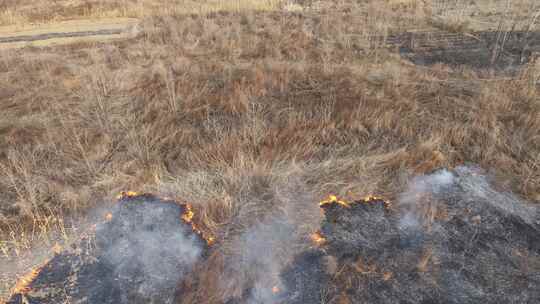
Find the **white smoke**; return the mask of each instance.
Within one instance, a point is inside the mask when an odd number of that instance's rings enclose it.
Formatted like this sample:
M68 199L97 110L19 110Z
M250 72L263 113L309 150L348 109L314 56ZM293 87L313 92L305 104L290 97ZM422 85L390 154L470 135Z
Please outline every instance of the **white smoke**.
M403 213L399 223L399 228L406 230L417 229L421 223L417 213L418 209L422 207L418 205L432 203L431 201L428 202L422 199L428 196L433 197L445 191L450 187L454 185L456 181L455 175L448 170L444 169L429 175L425 175L416 177L409 183L407 190L398 196L398 203Z
M505 213L520 217L527 223L531 224L537 217L537 208L530 206L512 193L508 192L502 192L498 191L491 186L487 178L480 169L473 167L465 166L461 166L454 169L459 179L459 185L466 194L466 198L470 200L480 200L485 201Z
M536 224L539 220L538 209L522 200L512 193L499 191L493 188L483 170L473 166L460 166L451 171L444 169L428 175L424 175L413 178L404 192L398 196L398 206L401 212L399 227L402 232L406 234L421 232L428 226L432 229L437 229L437 223L434 227L430 226L432 219L429 219L429 212L436 213L438 208L452 200L458 202L461 208L474 207L484 203L486 207L494 207L503 214L519 217L529 224Z
M321 213L318 205L314 199L314 195L306 190L307 186L301 182L299 178L289 176L283 180L278 182L272 190L272 194L274 207L268 216L247 229L234 244L234 248L241 248L240 252L237 253L230 266L236 272L235 276L243 278L239 280L250 287L249 294L244 296L245 303L252 304L273 304L280 303L280 295L287 290L279 277L285 266L290 263L294 256L306 248L306 236L320 227Z
M172 303L176 285L191 269L201 256L202 252L201 240L192 232L190 227L181 223L180 216L177 209L165 204L149 202L136 202L138 204L135 209L117 216L113 211L114 226L99 231L102 244L106 244L102 255L114 269L115 275L126 289L137 288L136 293L146 298L153 299L159 299L159 303ZM129 303L129 299L123 299L121 303Z
M417 201L418 197L429 193L434 194L439 194L450 186L455 182L455 177L449 170L443 169L432 174L415 177L410 183L406 191L399 195L398 201L402 204L412 204Z
M528 223L531 229L540 223L540 218L537 207L530 205L512 193L499 191L491 184L488 176L480 168L471 166L461 166L450 171L445 169L426 175L413 178L404 192L398 197L400 240L403 244L412 248L420 249L427 245L430 249L431 259L438 261L451 261L464 267L476 267L481 263L486 269L506 266L500 264L501 256L508 254L507 260L513 259L510 249L520 247L518 236L521 232L518 224L514 226L509 223ZM473 303L472 299L486 298L487 287L473 281L462 272L449 269L441 269L443 274L440 278L456 303ZM518 275L508 266L508 273L494 271L481 274L488 277L503 290L507 287L506 275L511 278ZM487 236L507 233L505 241L496 238L486 246L478 245L487 241L477 238L480 230ZM466 249L462 254L456 255L454 247L461 242ZM482 257L467 258L467 250L476 250L476 254ZM460 229L461 224L471 230L469 235L466 229ZM524 297L529 296L528 290L524 292ZM478 267L478 272L485 268ZM524 239L531 238L526 235ZM522 303L521 299L515 301Z
M293 254L287 252L287 248L283 248L285 244L289 244L296 241L294 237L294 226L286 219L282 217L275 217L261 223L249 231L243 236L242 241L244 245L241 256L241 264L243 268L248 269L254 274L254 283L248 304L272 304L277 303L277 296L272 290L273 286L283 290L279 275L288 256Z

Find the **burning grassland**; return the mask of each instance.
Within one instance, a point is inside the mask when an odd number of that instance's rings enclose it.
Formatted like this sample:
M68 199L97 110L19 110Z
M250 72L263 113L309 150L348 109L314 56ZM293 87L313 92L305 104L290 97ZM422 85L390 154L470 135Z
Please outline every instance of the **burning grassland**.
M196 263L205 257L208 251L208 244L203 235L192 223L194 212L191 206L145 194L141 195L132 192L122 193L113 210L105 216L105 221L95 226L95 233L84 239L71 250L59 253L19 281L8 304L29 303L62 303L66 301L73 303L174 303L177 287L183 277L189 274Z
M59 303L68 300L72 303L161 303L293 304L308 303L538 303L540 297L540 215L537 207L522 202L510 194L496 191L478 168L459 167L451 171L441 170L414 178L393 203L374 196L349 201L333 195L319 204L323 218L318 231L297 239L298 223L289 216L278 214L252 226L234 242L237 256L220 243L210 246L212 240L195 226L196 212L191 205L178 203L151 195L126 192L119 197L120 201L95 229L95 234L85 239L72 250L59 253L23 278L15 288L9 304L32 303ZM225 296L229 289L239 291L237 295ZM217 289L208 292L208 284ZM217 278L219 282L207 283Z
M322 205L325 216L321 229L314 241L320 246L298 255L282 275L287 288L280 303L335 303L413 303L537 303L540 299L540 219L537 208L527 206L508 195L499 193L490 188L483 178L473 170L466 168L458 168L453 172L443 171L415 179L394 208L387 208L387 203L380 199L366 199L344 204L336 199ZM336 265L328 268L329 260Z
M415 8L393 8L386 4L420 1L314 1L313 9L293 12L252 12L146 17L141 20L139 36L120 41L0 51L0 297L7 297L17 278L30 267L42 263L41 244L50 248L49 236L59 231L67 242L80 237L80 217L99 209L111 194L127 187L180 197L194 203L193 220L201 231L211 228L220 241L213 245L211 256L194 271L204 284L192 283L181 302L188 304L221 303L232 297L254 300L280 299L304 289L289 287L290 278L278 280L284 265L290 265L292 273L303 270L290 260L303 260L298 251L314 247L325 267L312 270L323 275L309 296L344 300L364 275L389 285L402 279L391 265L380 265L364 256L347 262L324 252L335 246L340 230L350 234L339 242L356 241L351 248L370 243L370 235L361 235L365 240L350 237L359 227L321 228L318 198L335 192L343 202L374 192L393 199L389 211L376 204L377 217L394 230L396 216L405 228L421 223L422 233L407 228L405 242L416 244L435 232L453 210L425 196L410 201L423 207L406 212L395 198L411 175L470 162L489 169L502 187L527 200L540 202L540 127L539 78L540 65L530 62L511 77L476 68L477 52L490 51L490 37L464 40L465 34L435 36L414 30L425 27ZM537 44L536 28L521 41L505 27L500 31L503 54L483 54L482 62L511 63L529 57L523 46ZM428 278L441 255L436 246L416 250L415 266L421 277ZM389 49L377 44L369 48L372 37L401 38ZM427 66L418 66L400 58L418 54ZM295 218L289 230L285 220L271 220L277 212ZM46 4L56 19L73 15ZM317 221L308 221L299 213L312 211ZM359 206L352 206L339 212L360 212ZM298 181L291 189L283 190L293 177ZM318 230L320 246L309 238ZM20 1L8 0L5 5L20 7ZM312 197L298 198L308 188ZM105 220L116 222L113 211ZM448 43L458 49L444 51ZM383 241L374 248L388 248ZM469 55L465 43L475 49ZM483 225L484 216L473 219ZM230 262L232 254L242 256ZM312 1L296 1L303 6Z
M48 236L64 227L36 227L35 218L47 223L49 214L63 221L71 236L78 238L78 216L94 211L112 193L126 187L171 194L205 206L204 219L231 251L239 251L236 240L239 235L249 235L254 221L261 221L284 205L272 189L294 169L296 178L315 194L309 201L316 216L320 213L314 197L352 190L351 198L367 193L381 193L391 198L401 188L408 175L469 162L491 169L506 184L500 185L531 201L540 199L539 150L540 110L537 66L527 65L527 72L514 79L442 65L419 67L403 61L396 53L380 48L366 53L366 39L387 32L377 26L401 21L399 10L386 16L355 8L349 12L338 5L327 12L216 14L205 16L152 17L142 21L140 37L108 44L74 45L42 49L29 48L2 53L0 67L1 80L0 175L0 293L2 297L29 265L36 265L42 257L21 259L20 253L39 251L28 241L35 239L49 247ZM318 224L303 235L306 240L320 228ZM425 213L443 217L444 210L434 210Z

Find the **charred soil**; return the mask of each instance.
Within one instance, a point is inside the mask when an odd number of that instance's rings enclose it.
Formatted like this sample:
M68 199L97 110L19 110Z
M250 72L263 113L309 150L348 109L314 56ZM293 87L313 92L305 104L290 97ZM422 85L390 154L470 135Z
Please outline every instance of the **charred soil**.
M333 202L323 206L325 217L320 231L325 240L323 247L300 254L283 274L290 290L279 303L332 303L337 300L347 303L456 303L537 303L540 299L540 237L540 214L537 206L522 206L508 197L475 195L467 185L478 187L473 172L462 167L452 173L452 182L434 191L420 192L413 202L390 207L381 199L354 201L347 207ZM339 272L328 274L326 262L329 258L336 261Z
M204 239L185 218L191 211L186 205L148 195L136 195L122 198L112 212L108 215L103 223L99 223L89 235L69 250L55 255L52 259L35 271L34 277L16 290L7 303L12 304L30 303L34 304L61 303L68 301L72 303L164 303L175 303L176 289L184 276L190 275L193 265L208 254L208 245Z

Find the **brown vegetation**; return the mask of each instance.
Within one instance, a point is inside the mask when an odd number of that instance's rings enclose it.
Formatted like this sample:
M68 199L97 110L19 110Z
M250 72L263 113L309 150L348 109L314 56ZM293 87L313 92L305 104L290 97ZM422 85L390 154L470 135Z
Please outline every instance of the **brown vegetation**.
M264 10L274 10L283 4L284 0L170 0L166 1L152 0L59 0L38 2L29 0L3 0L0 4L0 25L23 25L27 23L45 23L65 20L95 18L128 17L142 18L152 16L176 15L189 13L202 14L218 11Z
M347 1L328 1L303 12L222 12L199 15L150 16L144 19L139 37L109 44L83 43L52 48L0 51L0 264L14 266L36 242L54 243L53 230L64 240L78 233L78 219L111 199L115 194L128 189L166 194L194 204L203 226L228 250L227 244L257 220L280 209L289 201L298 200L298 212L311 212L301 207L331 192L354 198L373 192L391 198L402 189L408 176L469 162L489 169L501 187L534 202L540 200L540 68L532 62L513 78L465 67L417 67L400 59L394 52L378 48L366 48L367 37L428 24L417 6L400 6L398 11L391 2L373 1L360 5ZM13 268L6 266L5 288L13 283ZM0 10L17 6L14 1L3 1ZM220 296L209 294L206 301L216 304ZM223 261L221 256L211 257L214 266ZM208 284L215 284L215 278L208 274ZM39 18L22 12L28 19ZM203 303L193 294L194 303Z

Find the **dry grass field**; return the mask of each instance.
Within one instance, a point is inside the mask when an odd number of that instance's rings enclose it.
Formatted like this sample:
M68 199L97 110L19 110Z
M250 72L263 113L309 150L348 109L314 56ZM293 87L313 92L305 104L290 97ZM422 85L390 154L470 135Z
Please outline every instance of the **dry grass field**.
M278 9L284 2L280 0L205 0L201 1L191 0L173 0L169 1L149 0L65 0L43 1L39 2L26 0L3 0L0 4L0 25L10 25L17 24L22 25L30 23L45 23L66 20L94 18L101 18L124 17L141 18L146 17L185 14L205 14L217 11L228 11L259 10L266 11Z
M218 278L224 271L223 256L235 254L234 241L259 220L278 212L292 212L307 224L302 229L309 230L317 217L308 206L330 193L355 198L374 193L393 200L411 176L468 163L487 169L497 187L533 202L540 202L540 63L531 62L511 76L493 70L440 64L420 67L400 58L395 50L370 45L370 37L408 30L441 28L441 23L431 18L434 8L423 1L298 1L292 5L275 0L247 1L189 1L125 0L50 1L0 0L0 26L95 17L135 17L141 20L138 37L108 43L84 42L54 47L0 50L0 294L7 294L16 277L37 263L57 243L67 243L78 235L99 209L107 207L122 190L158 193L193 203L201 228L212 234L223 247L203 270L208 289L193 291L191 303L201 303L201 292L207 292L203 303L220 303L224 293L234 293L238 290L217 288ZM449 28L465 30L458 23L494 25L502 18L486 9L485 14L462 14L442 25ZM538 12L528 10L525 17L516 18L513 27L536 27ZM239 277L249 281L249 272Z

